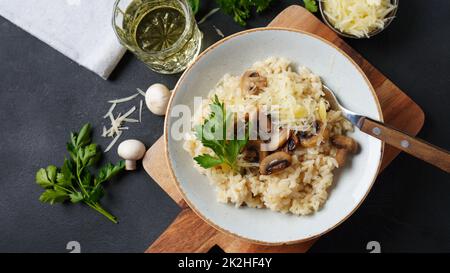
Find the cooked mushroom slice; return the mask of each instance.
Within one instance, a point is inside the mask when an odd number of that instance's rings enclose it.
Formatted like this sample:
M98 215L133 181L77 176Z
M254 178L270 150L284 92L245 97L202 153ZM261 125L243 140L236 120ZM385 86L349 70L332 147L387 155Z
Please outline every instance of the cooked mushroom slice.
M255 95L259 93L263 88L267 87L267 78L260 75L259 72L250 70L245 72L241 79L240 85L241 89L243 92L247 92L252 95Z
M271 133L272 129L272 123L270 113L269 115L265 115L261 114L261 116L258 116L258 127L260 131L260 134L267 136Z
M337 149L336 156L335 158L338 164L338 167L343 167L345 164L347 157L348 151L345 149Z
M261 162L268 154L269 153L265 151L261 151L261 141L259 140L250 140L246 146L243 151L243 158L244 160L249 162L256 163Z
M259 143L258 143L255 141L249 141L243 152L243 159L246 161L254 163L259 162Z
M288 153L280 151L272 154L268 156L261 161L260 168L260 173L263 175L268 175L279 172L290 166L292 162L292 157Z
M291 135L288 140L283 149L283 151L290 153L292 153L297 147L300 143L300 141L299 137L295 134L291 132Z
M353 139L349 137L342 135L337 135L332 137L331 142L334 146L340 149L345 149L352 153L356 153L358 148L358 146L357 142Z
M309 135L302 132L299 134L300 140L301 145L306 148L316 147L320 139L322 141L327 141L329 137L329 129L320 122L316 122L316 126L315 124L317 134L313 135Z
M289 130L284 128L281 128L278 133L273 133L271 138L270 141L270 142L262 144L265 145L260 149L267 151L274 151L278 149L284 145L288 140L289 138Z
M260 161L259 155L260 151L260 141L254 140L252 140L248 142L243 151L243 158L244 160L249 162L256 163Z

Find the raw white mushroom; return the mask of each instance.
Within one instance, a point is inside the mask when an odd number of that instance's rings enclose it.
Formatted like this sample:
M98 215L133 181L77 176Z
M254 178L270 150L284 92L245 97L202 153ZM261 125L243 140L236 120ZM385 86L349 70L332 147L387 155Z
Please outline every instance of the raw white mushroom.
M135 170L136 168L136 161L142 159L144 155L146 150L145 146L142 142L138 140L130 139L131 140L126 140L121 143L118 147L118 155L125 160L125 169L128 170Z
M160 116L165 115L165 114L170 97L171 93L170 91L165 85L157 83L150 86L146 92L145 101L148 108L151 112L155 114Z

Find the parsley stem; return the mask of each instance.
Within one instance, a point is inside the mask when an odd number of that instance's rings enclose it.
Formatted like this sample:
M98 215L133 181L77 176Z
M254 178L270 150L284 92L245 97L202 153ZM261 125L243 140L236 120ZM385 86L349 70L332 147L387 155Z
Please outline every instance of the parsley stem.
M85 197L88 197L89 195L85 188L84 188L80 175L83 169L83 167L81 167L81 171L78 167L78 163L77 165L77 173L76 171L77 177L77 182L79 186L79 187L83 193Z
M117 218L102 208L99 203L95 203L86 201L84 202L90 207L103 215L114 223L116 224L118 223Z
M62 190L67 192L68 193L74 193L72 191L66 188L55 184L54 187Z

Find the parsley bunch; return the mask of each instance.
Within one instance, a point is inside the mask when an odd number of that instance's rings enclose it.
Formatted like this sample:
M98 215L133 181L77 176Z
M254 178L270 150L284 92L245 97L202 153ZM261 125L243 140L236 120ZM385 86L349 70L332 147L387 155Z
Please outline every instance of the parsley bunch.
M90 171L90 167L94 167L101 157L101 153L98 149L97 144L91 142L91 125L86 123L78 133L71 133L70 140L67 147L70 157L65 159L61 168L51 165L46 168L41 168L36 174L36 183L45 189L39 199L41 202L50 204L59 203L69 200L73 203L77 203L82 202L103 215L116 224L118 219L102 208L99 201L104 195L104 190L102 184L110 179L124 169L124 161L120 161L116 166L109 163L101 167L97 175L93 176Z
M238 23L242 26L246 26L246 20L250 18L251 12L254 7L257 13L259 13L267 9L274 0L216 0L220 8L227 14L233 16L234 21Z
M250 18L252 10L256 9L257 14L258 13L262 12L268 8L275 0L215 0L223 12L233 17L234 21L238 23L242 26L246 26L246 21ZM318 8L315 0L303 0L305 8L311 12L317 12ZM200 0L188 0L189 3L195 15L198 12L200 4Z
M245 135L243 140L238 140L236 136L232 140L227 140L227 126L234 125L234 114L227 114L224 103L221 103L216 95L210 105L211 113L208 119L205 120L203 125L196 126L195 130L196 132L196 137L202 142L203 146L210 148L215 153L214 157L208 154L204 154L196 157L194 159L199 165L206 169L222 164L228 165L233 171L237 171L237 157L248 142L249 138L249 133L248 128L246 128Z

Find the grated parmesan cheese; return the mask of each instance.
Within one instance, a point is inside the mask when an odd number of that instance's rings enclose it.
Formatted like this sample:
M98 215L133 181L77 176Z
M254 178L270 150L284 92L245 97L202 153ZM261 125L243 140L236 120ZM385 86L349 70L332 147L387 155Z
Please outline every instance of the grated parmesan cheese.
M216 32L220 37L224 38L225 36L221 30L214 25L213 26L213 27Z
M118 140L122 134L121 130L116 136L110 143L107 148L106 148L104 152L106 153L110 151L110 150L115 144Z
M112 113L115 108L117 104L115 103L113 103L106 114L102 117L105 118L107 118L111 113L112 115Z
M140 121L137 119L130 118L126 118L122 121L127 122L133 123L137 123Z
M142 120L142 112L143 104L143 100L140 100L139 113L139 121L141 124Z
M139 112L138 119L129 117L136 111L137 107L135 106L131 107L123 116L120 112L115 118L113 112L117 105L117 104L127 102L132 100L141 95L145 97L146 93L137 87L137 93L131 96L123 98L107 101L112 104L107 112L103 117L105 119L109 119L110 123L110 128L108 129L103 125L102 137L109 138L113 138L113 139L105 150L105 153L109 151L115 144L118 140L122 134L124 130L129 130L129 127L123 126L125 122L126 123L141 123L142 119L142 114L143 100L141 99L139 103Z
M361 38L362 37L369 37L369 33L376 29L380 29L384 28L386 20L389 20L386 17L390 12L396 8L396 6L392 4L390 0L326 0L323 1L324 7L324 12L330 22L334 27L342 32Z
M140 93L137 93L133 95L128 97L114 100L108 101L109 103L116 104L130 101L137 97Z
M200 25L203 23L210 17L220 10L220 8L216 8L214 9L213 9L209 12L199 21L198 22L197 24Z
M138 93L141 94L144 98L146 95L146 94L142 89L138 88L137 89Z

